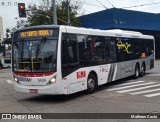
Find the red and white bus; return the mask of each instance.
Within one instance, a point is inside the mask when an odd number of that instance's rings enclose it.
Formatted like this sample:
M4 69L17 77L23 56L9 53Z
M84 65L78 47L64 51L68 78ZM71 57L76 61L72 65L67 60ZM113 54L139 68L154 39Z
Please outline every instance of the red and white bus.
M145 71L152 69L154 66L154 37L137 32L129 31L117 30L119 29L111 30L105 30L91 29L81 28L66 26L61 26L48 25L44 26L40 26L28 27L23 29L17 30L14 34L12 50L12 67L14 83L14 87L16 91L20 92L29 93L52 94L70 94L85 90L89 93L94 92L98 86L110 82L133 75L136 79L137 77L145 75Z

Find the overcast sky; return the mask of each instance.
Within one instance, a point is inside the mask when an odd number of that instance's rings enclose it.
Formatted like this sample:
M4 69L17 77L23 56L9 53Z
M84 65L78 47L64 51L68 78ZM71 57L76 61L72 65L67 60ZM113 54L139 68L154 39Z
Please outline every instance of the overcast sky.
M84 13L85 14L89 14L95 12L100 11L111 8L115 7L118 8L122 8L132 6L136 6L146 4L155 3L155 4L138 7L128 8L124 8L132 10L148 12L153 13L160 13L160 0L80 0L78 1L82 1L83 5L82 10ZM1 16L3 20L4 32L6 28L13 27L16 25L16 19L14 18L18 17L18 10L17 3L25 2L27 8L27 5L30 5L30 3L34 3L37 4L38 2L38 0L0 0L0 16ZM112 5L110 4L113 4L113 7Z

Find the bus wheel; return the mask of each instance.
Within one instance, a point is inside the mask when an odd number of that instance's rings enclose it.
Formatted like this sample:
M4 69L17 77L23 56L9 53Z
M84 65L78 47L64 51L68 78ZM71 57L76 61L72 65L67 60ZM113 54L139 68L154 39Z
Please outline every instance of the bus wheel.
M140 77L141 75L141 77L145 75L145 66L143 62L141 69Z
M89 94L94 92L96 90L97 86L97 78L94 76L96 75L90 74L87 81L87 88L86 92Z
M137 79L138 78L140 73L139 68L139 66L137 64L135 67L134 79Z
M0 69L4 68L3 67L0 63Z

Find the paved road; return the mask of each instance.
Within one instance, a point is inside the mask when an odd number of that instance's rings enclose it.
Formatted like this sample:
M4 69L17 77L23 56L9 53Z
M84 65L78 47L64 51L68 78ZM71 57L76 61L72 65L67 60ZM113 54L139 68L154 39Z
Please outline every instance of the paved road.
M20 113L24 112L29 113L149 113L160 112L160 61L156 61L155 68L152 70L147 72L145 76L135 80L128 78L112 83L102 86L98 88L97 92L87 95L82 92L72 95L67 96L45 95L28 94L18 93L14 91L13 86L9 80L11 80L11 74L10 69L6 69L0 70L0 113L9 112ZM142 121L147 122L156 121L158 122L160 120L113 120L119 122L131 122L129 121L137 122ZM88 121L94 121L93 119ZM106 121L112 121L111 119ZM63 121L67 120L60 120Z

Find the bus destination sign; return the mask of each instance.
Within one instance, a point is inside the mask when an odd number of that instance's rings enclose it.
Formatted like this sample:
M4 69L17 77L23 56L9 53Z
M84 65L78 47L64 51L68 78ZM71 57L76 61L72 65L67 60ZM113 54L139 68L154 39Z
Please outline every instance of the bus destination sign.
M28 31L20 32L20 36L21 38L30 37L38 37L51 36L54 34L54 30L30 30L32 31ZM57 32L56 31L56 33L57 33Z

